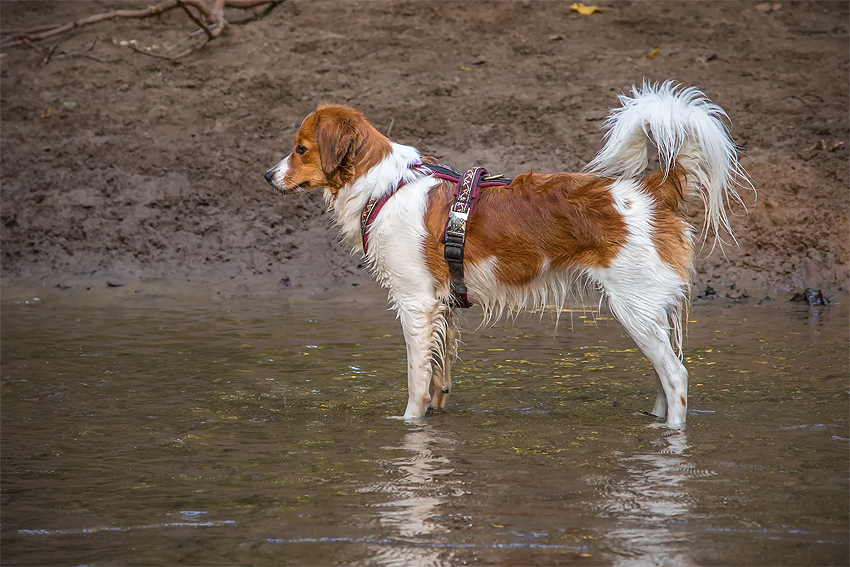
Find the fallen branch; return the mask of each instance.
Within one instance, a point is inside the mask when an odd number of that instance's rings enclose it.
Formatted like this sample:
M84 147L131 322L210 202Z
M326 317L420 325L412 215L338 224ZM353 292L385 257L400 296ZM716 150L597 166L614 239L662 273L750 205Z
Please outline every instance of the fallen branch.
M34 44L33 42L26 38L21 39L21 43L28 46L33 49L38 51L42 51L42 48Z
M214 37L211 31L207 25L201 20L196 17L189 9L185 3L181 0L177 0L178 3L192 21L196 23L206 34L208 38L208 40L212 40Z
M164 0L158 4L137 10L114 10L93 15L73 22L24 28L0 30L0 48L4 49L20 45L26 45L38 49L36 43L79 28L118 18L131 19L141 19L159 15L176 8L182 8L189 17L207 36L206 42L198 47L187 50L176 56L169 56L147 52L131 46L134 51L155 57L159 56L168 59L179 58L199 49L208 42L220 36L229 24L224 15L225 8L233 8L245 10L260 6L266 6L266 9L256 20L266 16L284 0L215 0L210 8L205 0ZM191 11L190 6L200 14L200 19Z
M113 59L106 59L97 57L90 54L89 52L92 51L98 39L95 39L88 48L78 51L71 52L65 51L58 52L54 55L55 50L58 44L52 48L50 52L43 62L44 65L50 62L51 58L67 58L80 57L103 63L113 63L123 61L123 58Z
M240 20L229 22L232 25L243 25L251 22L258 21L264 18L273 11L276 7L285 0L274 0L259 14L255 13L254 15Z

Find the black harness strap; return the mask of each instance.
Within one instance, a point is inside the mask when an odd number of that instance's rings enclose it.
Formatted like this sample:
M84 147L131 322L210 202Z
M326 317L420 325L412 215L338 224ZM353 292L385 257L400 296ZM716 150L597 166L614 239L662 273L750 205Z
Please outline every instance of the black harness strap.
M444 234L444 256L448 265L450 277L450 284L452 295L458 305L463 308L467 308L472 305L468 300L464 277L463 263L466 225L474 200L477 195L481 178L488 173L485 168L477 167L469 170L464 173L455 190L455 195Z

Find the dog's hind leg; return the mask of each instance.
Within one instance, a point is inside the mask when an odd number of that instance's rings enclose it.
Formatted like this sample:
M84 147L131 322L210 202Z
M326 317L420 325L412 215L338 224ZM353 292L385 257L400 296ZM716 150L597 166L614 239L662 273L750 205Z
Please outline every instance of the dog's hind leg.
M660 418L666 417L666 425L673 427L682 425L686 422L688 386L688 372L680 360L676 355L671 342L671 331L667 323L667 313L662 309L650 317L640 311L641 307L609 294L608 300L613 313L623 325L628 334L634 341L653 366L658 382L658 393L652 413Z
M455 318L452 310L449 307L445 313L444 328L441 347L438 352L439 362L435 361L432 392L431 409L444 409L451 386L451 371L452 365L457 356L457 334Z
M667 400L664 385L658 372L653 372L655 373L657 388L657 394L654 406L651 414L661 419L666 418L667 412Z
M654 281L649 278L640 278L649 274L665 274L661 269L639 271L626 266L608 270L596 270L591 274L602 287L612 312L653 366L658 382L657 396L652 413L660 418L666 417L666 426L678 426L685 423L687 410L688 372L673 349L673 342L679 343L676 325L669 322L680 314L680 290L683 284L672 276Z
M686 418L688 373L673 349L681 344L681 316L688 285L687 276L691 261L690 248L690 229L685 222L674 222L669 226L660 226L655 222L664 215L658 203L633 180L618 180L610 188L616 211L621 215L629 234L605 268L587 268L586 274L601 286L612 312L654 367L660 385L653 413L660 417L666 415L666 424L671 427L683 424ZM661 258L658 239L662 242L677 242L684 252L681 256Z
M664 417L661 410L666 404L666 426L679 426L685 424L687 411L688 379L688 372L674 352L670 342L669 331L658 324L654 329L652 334L647 333L632 337L646 357L649 359L656 371L659 382L659 390L653 412L660 417Z

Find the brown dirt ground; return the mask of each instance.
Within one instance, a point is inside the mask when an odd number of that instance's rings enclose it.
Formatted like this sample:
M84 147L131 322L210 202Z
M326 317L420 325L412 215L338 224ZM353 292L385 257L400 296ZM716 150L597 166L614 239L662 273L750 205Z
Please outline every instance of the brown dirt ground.
M673 79L700 87L728 112L759 195L743 193L750 213L732 220L740 245L698 260L698 285L788 289L806 286L840 289L848 288L848 146L832 147L848 140L848 2L782 2L780 9L764 14L754 1L700 2L605 2L612 10L586 17L570 11L568 2L311 2L288 0L263 20L229 28L224 36L178 64L142 56L120 45L120 40L136 40L141 47L175 42L194 28L178 10L152 20L114 21L84 29L64 41L47 65L44 53L28 47L10 48L0 62L0 117L2 124L2 275L4 284L98 281L188 280L251 289L340 287L369 281L359 262L337 243L319 196L280 198L263 180L263 172L287 153L298 124L319 102L342 102L362 109L381 130L460 169L479 164L499 173L580 169L601 146L601 121L620 93L643 80ZM4 28L69 20L127 4L104 2L2 2L0 14ZM97 38L90 58L54 56L85 49ZM812 149L822 139L827 149Z

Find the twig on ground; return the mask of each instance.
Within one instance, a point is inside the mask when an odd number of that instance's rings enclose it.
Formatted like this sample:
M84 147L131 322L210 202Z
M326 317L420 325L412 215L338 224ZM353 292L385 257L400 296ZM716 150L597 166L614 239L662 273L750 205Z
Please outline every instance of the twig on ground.
M182 0L177 0L178 3L192 21L194 21L206 34L209 40L215 39L211 31L204 22L199 19L193 14Z
M210 40L208 39L197 45L186 49L174 55L167 55L177 47L188 40L201 34L205 31L200 29L191 33L164 51L160 52L154 52L140 49L131 43L127 45L135 52L157 58L175 61L184 57L204 47ZM214 31L218 27L211 27L210 31Z
M58 47L65 41L76 33L77 28L73 28L69 30L65 36L61 38L53 45L45 58L42 63L45 65L49 63ZM90 51L93 47L95 42L94 41L89 49Z
M74 53L76 54L61 55L61 57L80 57L102 63L115 63L124 61L124 58L108 59L96 57L85 53Z
M270 14L275 8L281 4L285 0L272 0L266 8L262 12L240 20L230 22L231 25L243 25L251 22L258 21L264 18Z
M161 53L147 51L140 49L134 45L128 43L128 47L133 51L140 54L155 58L174 61L187 55L196 50L193 48L187 49L187 50L176 55L165 55Z
M30 47L35 50L40 51L44 51L41 47L36 45L28 39L24 38L20 41L24 44Z
M160 52L161 55L165 55L172 51L177 47L188 40L201 34L204 31L199 29L189 34L185 37L174 44L174 45L162 52Z
M203 47L206 43L220 36L229 24L224 15L225 8L249 9L266 5L264 12L258 17L252 18L256 20L266 16L284 0L214 0L211 8L205 0L163 0L158 4L137 10L114 10L97 14L71 22L60 24L0 30L0 48L4 49L20 45L26 45L38 50L43 50L35 43L75 29L118 18L140 19L159 15L178 7L182 8L193 22L207 35L207 41L202 45L170 58L176 59ZM162 55L144 51L132 46L133 50L150 56L168 58ZM48 63L56 49L55 45L44 61ZM188 8L192 7L201 15L200 19Z

